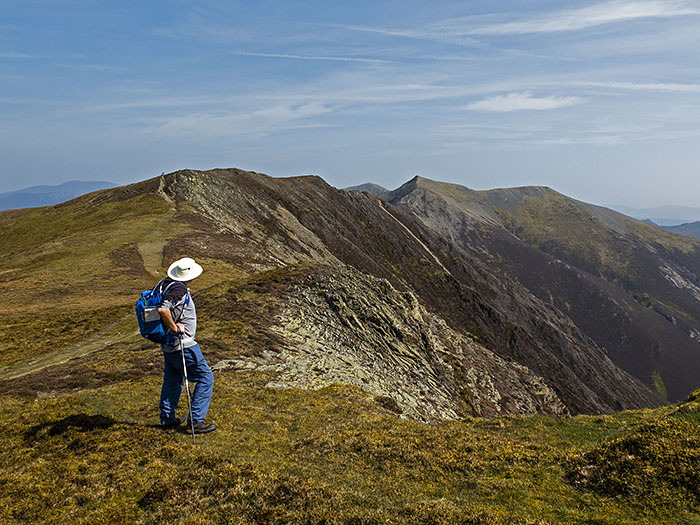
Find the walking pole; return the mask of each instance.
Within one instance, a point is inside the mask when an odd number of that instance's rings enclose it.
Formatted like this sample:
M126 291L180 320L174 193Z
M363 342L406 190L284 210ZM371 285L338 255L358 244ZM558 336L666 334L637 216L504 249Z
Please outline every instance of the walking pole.
M182 358L184 375L185 381L185 385L187 393L187 397L189 410L189 419L191 424L193 444L196 444L195 438L194 423L192 415L192 410L188 380L185 358L183 344L182 340L182 336L178 334L179 341L181 354Z

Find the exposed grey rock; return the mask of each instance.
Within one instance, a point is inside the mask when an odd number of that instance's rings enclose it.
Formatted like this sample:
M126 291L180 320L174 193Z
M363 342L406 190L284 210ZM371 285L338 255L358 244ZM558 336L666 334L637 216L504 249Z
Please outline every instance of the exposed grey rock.
M355 385L370 393L394 400L405 417L427 421L458 418L467 415L527 414L538 413L567 416L568 411L555 392L525 366L505 361L469 337L450 328L443 319L427 311L412 293L396 291L387 281L369 276L351 268L333 268L309 276L285 297L286 304L273 331L284 341L282 352L263 360L248 361L244 358L220 363L218 368L254 369L276 373L276 379L267 386L274 387L320 388L335 383Z

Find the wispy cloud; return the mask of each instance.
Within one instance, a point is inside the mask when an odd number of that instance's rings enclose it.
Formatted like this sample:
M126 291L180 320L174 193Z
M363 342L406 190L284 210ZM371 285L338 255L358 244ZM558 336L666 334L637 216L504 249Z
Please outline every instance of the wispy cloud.
M236 52L233 54L241 56L262 57L291 59L308 60L329 61L350 62L373 63L390 63L391 61L387 60L367 58L355 57L322 56L313 56L289 54L266 53L244 52Z
M462 25L455 22L464 19L455 19L420 28L408 29L396 29L381 27L359 26L342 26L346 29L363 32L379 34L389 36L400 37L423 40L436 40L443 41L480 48L485 46L480 40L469 35Z
M112 73L123 73L129 70L123 67L110 65L96 64L71 64L63 63L61 64L55 64L54 67L66 69L70 69L74 70L95 72Z
M645 91L671 92L676 93L700 93L700 84L670 83L644 83L622 82L599 82L591 81L589 82L580 82L570 83L570 85L586 86L622 90Z
M414 28L392 28L355 25L344 28L353 30L407 38L436 40L475 47L484 47L485 43L479 40L481 36L502 36L575 31L608 24L620 23L643 19L658 19L700 15L700 7L688 0L613 0L581 8L553 11L537 16L528 17L522 14L519 20L506 22L484 23L485 17L477 16L457 17ZM495 15L489 15L492 20Z
M685 1L679 0L650 0L630 1L616 0L583 8L559 11L535 18L514 22L491 24L469 30L466 34L477 35L510 35L534 33L546 33L579 30L610 23L618 23L641 19L658 18L667 18L700 14L700 9ZM452 24L457 24L460 20L455 20ZM464 18L462 22L470 20Z
M30 106L45 105L55 105L59 103L58 101L49 99L26 98L16 97L0 97L0 104L15 105L26 105Z
M236 97L196 96L184 96L159 96L161 97L149 96L127 101L104 104L84 105L80 109L86 112L109 112L136 109L140 110L145 109L153 110L163 108L180 108L190 106L208 106L213 108L220 105L229 104L236 100Z
M35 58L35 56L30 54L13 52L0 52L0 59L28 59Z
M527 110L548 110L571 106L582 103L586 100L577 96L559 97L535 97L529 92L515 93L490 97L465 105L464 109L475 111L488 112L496 112L500 113Z
M307 120L330 112L333 110L322 103L309 103L300 105L277 105L246 112L197 112L161 117L153 117L141 120L145 130L161 137L193 137L250 136L263 136L272 132L293 129L301 129L315 127L328 127L327 123L318 122Z
M279 123L284 122L312 117L328 113L332 110L325 105L320 103L310 103L294 107L290 106L282 105L257 110L251 113L250 117L254 119L261 118L270 121Z

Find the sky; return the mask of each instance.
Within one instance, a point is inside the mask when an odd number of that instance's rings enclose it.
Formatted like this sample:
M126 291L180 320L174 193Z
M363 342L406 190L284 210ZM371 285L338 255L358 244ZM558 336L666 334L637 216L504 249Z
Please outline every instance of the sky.
M0 0L0 192L73 180L108 180L122 185L184 168L234 167L279 176L316 174L338 188L372 181L392 190L416 175L479 189L542 184L589 203L651 207L666 204L700 207L700 0L502 1L292 1L203 1Z

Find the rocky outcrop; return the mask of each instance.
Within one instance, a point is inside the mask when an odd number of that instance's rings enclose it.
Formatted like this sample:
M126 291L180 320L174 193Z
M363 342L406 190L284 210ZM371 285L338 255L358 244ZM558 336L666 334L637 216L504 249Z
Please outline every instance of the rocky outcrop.
M428 312L411 292L399 292L385 280L371 277L348 267L327 267L313 272L283 294L284 306L271 330L279 336L281 351L252 359L245 357L219 362L218 368L256 369L275 373L276 379L268 385L278 387L318 388L337 383L352 384L386 400L403 416L430 422L472 415L525 414L541 413L560 416L568 414L568 410L547 383L524 366L503 360L467 335L451 329L443 319Z

